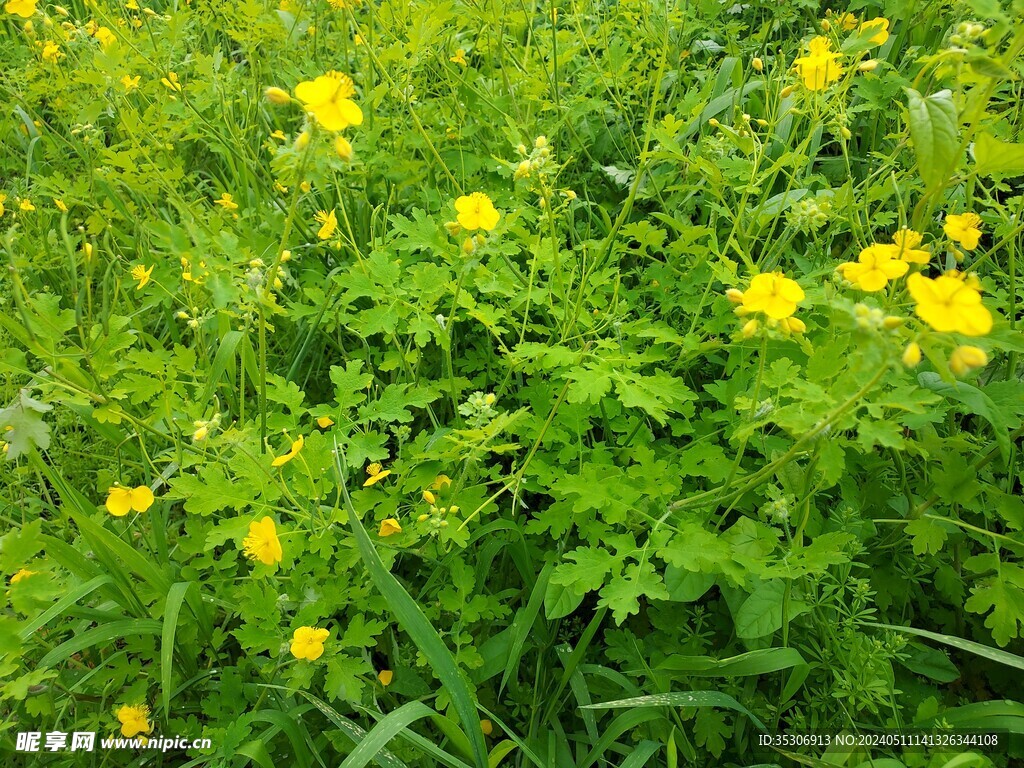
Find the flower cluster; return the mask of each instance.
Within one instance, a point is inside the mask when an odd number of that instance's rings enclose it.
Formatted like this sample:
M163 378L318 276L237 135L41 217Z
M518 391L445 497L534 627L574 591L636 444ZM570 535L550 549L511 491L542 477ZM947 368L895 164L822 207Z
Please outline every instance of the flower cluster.
M808 91L821 91L840 79L845 70L843 63L843 54L833 48L835 42L831 37L819 35L813 38L807 43L806 52L794 60L794 70ZM825 19L822 23L823 30L829 32L834 29L843 32L851 32L856 29L854 36L858 42L870 47L884 44L889 38L889 20L880 17L858 24L856 19L852 14L846 13L832 21ZM871 71L876 66L875 62L865 62L868 66L862 65L857 68L861 71Z
M444 474L437 476L429 488L423 491L423 500L429 504L429 512L418 515L417 522L427 525L431 534L436 535L440 530L449 526L449 521L445 518L450 515L456 515L460 510L460 506L453 505L444 506L443 498L452 481Z
M793 317L798 303L805 298L805 293L796 281L786 277L780 272L756 274L751 280L747 290L729 289L726 293L727 298L733 303L738 305L733 312L742 318L754 314L762 314L766 317L765 324L770 328L776 328L786 335L803 333L806 329L805 323L798 318ZM747 320L741 331L742 338L751 338L761 330L761 321L755 317Z

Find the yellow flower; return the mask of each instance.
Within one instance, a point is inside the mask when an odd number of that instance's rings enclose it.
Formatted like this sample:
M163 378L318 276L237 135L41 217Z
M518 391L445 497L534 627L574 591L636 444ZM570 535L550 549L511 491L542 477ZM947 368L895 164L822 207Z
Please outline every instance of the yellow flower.
M980 228L981 220L977 214L971 213L947 215L943 227L945 234L951 239L957 242L966 250L970 251L977 247L982 233Z
M138 75L133 77L127 74L122 77L120 81L126 92L129 92L139 87L141 76Z
M837 61L841 55L831 50L831 41L825 37L819 36L812 39L808 45L808 55L796 59L794 63L798 73L808 90L817 91L823 89L836 80L842 75L843 68Z
M14 584L37 573L28 569L22 568L11 576L9 584Z
M480 723L481 729L484 735L489 736L493 733L493 726L492 722L488 719L481 719Z
M7 195L4 193L0 193L0 217L4 216L5 210L4 203L7 199Z
M901 358L903 364L909 368L914 368L919 364L922 358L922 351L919 345L915 342L911 342L907 346L904 351Z
M467 61L465 57L465 50L461 48L458 48L454 56L450 57L450 61L464 67L467 66Z
M30 18L34 13L36 9L37 0L9 0L4 6L6 13L20 16L26 19Z
M314 116L319 124L329 131L340 131L352 125L360 125L364 119L361 110L350 97L355 93L353 81L346 75L332 71L311 81L300 82L295 91L296 97L303 102L308 112Z
M150 281L152 272L155 266L151 266L148 270L142 265L138 265L132 268L131 273L132 278L138 281L137 290L141 289Z
M276 139L282 141L286 141L287 139L286 135L279 128L270 134L270 138ZM275 182L276 185L280 186L279 182ZM285 190L288 188L284 188Z
M458 213L457 222L466 230L471 231L481 228L488 231L492 230L498 223L500 216L499 212L495 209L491 200L488 196L480 192L475 192L470 195L459 197L455 202L455 208Z
M141 733L152 733L153 725L149 722L148 717L150 713L149 707L144 704L131 706L125 705L119 708L117 712L117 717L121 724L122 735L128 738L134 737Z
M224 192L219 199L214 200L214 204L218 205L229 211L233 211L238 209L238 204L233 201L233 197L231 194Z
M353 40L355 46L358 47L362 46L365 44L363 39L361 35L355 33Z
M836 16L834 23L843 31L850 31L854 29L858 26L857 17L852 13L846 12Z
M894 235L892 239L896 249L895 257L909 263L928 264L931 255L929 251L918 248L924 238L921 234L908 228L902 228Z
M324 641L329 637L329 630L315 627L303 626L294 631L289 650L296 659L306 659L314 662L324 653Z
M58 44L52 41L48 41L44 44L41 55L44 61L51 63L57 63L63 55Z
M338 135L335 140L335 151L338 157L347 163L351 160L353 153L353 149L351 143L341 135Z
M369 477L364 483L362 487L368 487L375 484L392 473L390 470L382 470L382 465L379 463L372 463L366 467L366 472Z
M441 474L436 477L429 487L432 490L439 491L446 487L449 487L452 483L451 479L446 474Z
M102 48L106 49L116 43L117 39L113 32L108 28L104 26L99 26L93 36L99 41Z
M335 423L331 417L326 415L317 418L316 421L317 425L322 429L326 429L335 424Z
M314 217L315 221L322 225L317 234L318 238L322 240L326 240L331 238L337 230L337 218L333 208L330 212L318 211Z
M858 31L860 35L871 31L873 35L867 39L878 46L883 44L889 39L889 21L881 17L876 18L862 23Z
M981 349L975 346L967 345L961 345L956 348L951 355L949 363L950 370L957 376L962 376L974 369L984 367L988 362L987 354Z
M181 91L182 87L176 73L172 71L173 72L168 72L167 77L161 79L162 84L174 91Z
M903 275L910 269L907 262L893 258L895 250L893 246L872 244L860 252L857 262L847 262L839 265L839 269L845 278L861 290L872 292L883 289L889 280Z
M62 212L68 212L68 206L64 203L62 199L58 198L54 198L53 200L56 207Z
M30 199L25 198L20 200L19 205L19 210L27 212L36 210L34 205Z
M385 669L380 671L377 677L382 686L386 687L391 684L393 679L394 675L393 671Z
M209 428L208 424L202 423L196 429L192 437L193 441L198 442L205 440L208 436L209 432Z
M154 502L155 497L149 486L141 485L131 489L119 486L108 488L108 496L105 503L106 509L113 515L119 517L127 515L129 511L133 510L141 513L147 511Z
M802 301L806 295L797 282L777 272L760 274L752 278L749 289L743 294L743 307L750 312L763 312L772 319L779 320L790 316L795 312L797 302Z
M916 304L915 313L938 332L957 332L969 336L979 336L988 333L992 326L992 316L982 302L980 292L971 281L960 276L947 274L934 279L916 273L907 278L907 287Z
M283 551L276 530L276 526L273 519L265 515L260 521L255 521L250 524L248 534L243 540L243 552L250 560L257 560L266 565L272 565L281 561L283 557Z
M381 538L386 537L402 532L402 529L397 519L391 518L387 518L381 522L378 534Z
M272 467L279 467L289 462L297 455L304 445L304 435L300 435L296 440L292 442L290 450L284 455L276 457L272 463Z

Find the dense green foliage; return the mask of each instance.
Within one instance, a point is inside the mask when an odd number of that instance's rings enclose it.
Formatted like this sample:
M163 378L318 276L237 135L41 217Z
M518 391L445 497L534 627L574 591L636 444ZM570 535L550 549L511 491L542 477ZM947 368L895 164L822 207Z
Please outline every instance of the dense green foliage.
M1 468L0 752L6 765L20 731L209 737L206 750L13 753L24 765L353 766L637 766L793 764L795 752L831 766L1013 765L1021 747L881 748L758 747L759 733L858 733L944 727L1024 734L1024 506L1020 441L1024 396L1017 250L1024 242L1021 89L1024 2L859 0L833 13L814 0L555 2L268 0L77 0L63 7L10 0L0 21L0 232ZM949 285L963 304L933 298Z

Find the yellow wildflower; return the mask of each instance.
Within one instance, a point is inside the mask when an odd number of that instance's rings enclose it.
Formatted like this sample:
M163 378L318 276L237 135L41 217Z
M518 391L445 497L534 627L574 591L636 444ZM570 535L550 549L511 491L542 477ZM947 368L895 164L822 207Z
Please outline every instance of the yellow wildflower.
M316 422L318 426L322 429L326 429L335 424L335 423L331 417L327 415L316 418Z
M446 474L441 474L436 476L434 480L429 487L432 490L439 491L446 487L449 487L452 483L451 479Z
M243 552L250 560L257 560L266 565L272 565L281 561L283 557L283 551L276 530L276 526L273 519L265 515L260 521L255 521L250 524L248 534L243 540Z
M10 584L14 584L37 573L28 569L22 568L12 575L9 582Z
M65 213L68 212L68 206L64 203L62 199L58 198L53 199L55 205L60 211Z
M229 211L234 211L238 209L238 204L233 201L233 196L229 193L224 192L219 199L214 200L214 204L218 205Z
M489 231L493 229L498 223L500 216L499 212L495 209L491 200L488 196L480 192L475 192L470 195L459 197L455 202L455 208L458 213L457 220L460 226L470 232L479 228Z
M366 472L369 477L363 484L363 487L368 487L375 484L392 473L390 470L383 470L381 464L375 462L367 466Z
M155 498L153 492L148 486L141 485L131 489L119 486L109 488L105 506L109 513L119 518L126 515L129 511L146 512L154 502Z
M149 707L144 704L130 706L125 705L119 708L116 715L121 725L121 734L129 739L143 733L148 734L152 732L153 726L148 719L150 712Z
M785 277L780 272L759 274L752 278L749 289L743 294L743 307L750 312L763 312L772 319L779 320L790 316L795 312L797 302L802 301L806 294L796 281Z
M168 72L167 76L161 79L162 84L171 90L176 91L181 91L182 87L180 83L177 74L174 71Z
M37 210L29 198L25 198L20 200L19 205L19 210L27 212Z
M402 529L397 519L391 518L387 518L381 522L378 534L381 538L386 537L402 532Z
M7 200L7 195L4 193L0 193L0 217L2 217L6 210L3 203Z
M337 218L333 208L330 212L318 211L314 217L315 221L322 225L317 234L318 238L322 240L326 240L331 238L337 230Z
M8 0L4 7L5 11L9 14L16 15L26 19L30 18L35 13L37 0Z
M967 345L961 345L956 348L951 355L949 363L950 370L957 376L962 376L974 369L984 367L988 362L987 354L981 349L975 346Z
M300 435L296 440L292 442L290 450L284 455L276 457L272 463L272 467L279 467L289 462L297 455L304 445L304 435Z
M794 64L807 90L816 91L824 89L831 83L839 79L844 69L837 61L840 57L839 53L832 51L831 42L827 37L817 36L808 43L808 55L796 59Z
M961 245L964 249L969 251L974 249L978 246L982 232L980 228L981 219L976 213L969 213L947 215L943 227L944 232L948 237Z
M392 670L385 669L380 671L377 677L382 686L386 687L391 684L394 674Z
M132 268L131 273L132 278L138 281L137 290L141 289L150 281L152 272L155 266L150 266L148 270L142 265L138 265Z
M908 228L902 228L892 238L896 251L896 257L908 263L927 264L931 255L929 251L918 248L924 238L921 234Z
M57 63L63 55L58 44L52 41L47 41L44 45L42 51L42 59L50 63Z
M142 76L137 75L133 77L127 74L122 77L120 81L126 92L129 92L138 88Z
M992 326L992 316L982 302L980 292L971 280L958 275L946 274L933 280L915 272L907 280L907 287L916 304L915 313L938 332L957 332L969 336L979 336L988 333Z
M289 650L296 659L306 659L314 662L324 653L324 641L329 637L329 630L315 627L303 626L294 631Z
M360 125L364 119L361 110L350 97L354 95L355 91L352 79L346 75L331 70L326 75L320 76L311 81L305 81L296 86L295 94L298 99L303 102L306 108L326 130L334 132L342 130L352 125Z
M840 264L838 268L845 278L861 290L872 292L881 290L887 285L888 281L906 274L909 268L908 262L893 258L895 250L893 246L872 244L860 252L857 262L848 262Z
M105 49L109 48L117 42L117 39L113 32L108 28L104 26L100 26L95 31L94 36L100 43L101 47Z
M861 34L872 32L872 36L868 38L870 42L876 45L882 45L889 39L889 21L881 16L876 18L862 23L858 31Z
M454 56L450 57L450 61L459 65L463 67L467 66L467 61L465 57L465 50L461 48L458 48Z

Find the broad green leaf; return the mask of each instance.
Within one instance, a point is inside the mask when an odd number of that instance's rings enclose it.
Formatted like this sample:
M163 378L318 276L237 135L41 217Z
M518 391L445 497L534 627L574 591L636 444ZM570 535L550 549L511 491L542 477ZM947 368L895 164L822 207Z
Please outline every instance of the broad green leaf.
M996 139L988 131L982 131L976 138L973 147L973 151L978 174L984 176L1014 176L1024 174L1024 143L1014 143L1006 142Z
M951 90L946 89L926 97L911 88L907 88L909 128L917 162L918 171L929 193L934 193L944 186L954 168L958 152L958 117Z

